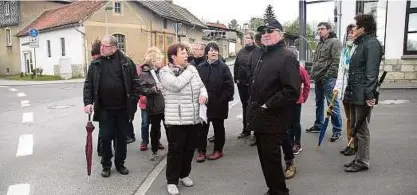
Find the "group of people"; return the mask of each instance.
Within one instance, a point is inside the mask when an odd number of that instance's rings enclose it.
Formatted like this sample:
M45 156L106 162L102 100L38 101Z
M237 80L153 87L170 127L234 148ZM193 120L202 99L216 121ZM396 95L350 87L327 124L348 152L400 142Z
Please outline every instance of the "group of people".
M140 150L145 151L149 142L149 125L150 123L151 160L158 158L158 150L165 148L160 142L161 134L161 123L165 127L168 144L167 167L166 173L168 194L179 194L178 183L188 187L195 185L190 177L191 165L196 148L198 152L196 161L200 163L206 160L216 160L224 157L223 148L225 144L225 131L224 122L228 117L229 108L228 103L233 100L235 82L238 87L239 95L242 103L243 129L238 138L251 138L251 146L257 146L259 159L270 195L285 195L289 193L285 180L294 177L296 170L293 155L302 152L300 118L302 104L307 100L310 89L310 80L307 72L298 60L297 52L286 45L284 38L284 29L276 19L268 20L256 32L247 32L244 37L245 47L238 53L234 68L234 76L219 54L219 47L214 41L207 44L198 42L192 45L177 43L171 45L166 52L169 64L164 64L162 52L154 47L148 49L143 65L135 65L118 47L117 39L112 36L106 36L98 43L101 52L95 56L89 67L84 87L84 111L89 114L95 113L93 119L99 122L99 148L101 153L102 177L109 177L111 173L112 140L115 152L114 163L117 171L124 175L130 172L124 165L126 157L126 143L135 139L132 122L139 103L142 120L141 133L142 139ZM347 135L355 138L353 143L341 151L346 155L357 154L354 160L345 165L347 173L365 170L369 167L369 118L362 124L358 124L359 118L366 114L365 109L375 105L377 97L376 88L382 54L381 46L375 36L375 21L372 15L356 15L356 24L348 25L346 40L344 45L331 33L331 24L321 22L318 26L320 38L315 54L311 76L315 81L316 107L316 120L314 126L306 132L317 132L322 128L324 115L324 98L329 103L331 96L337 92L339 99L343 100L344 109L348 120ZM333 107L332 122L334 127L331 141L338 141L341 137L342 125L338 100ZM207 155L207 141L214 142L213 152ZM213 126L214 137L207 138L210 122ZM200 110L207 106L206 121L200 115ZM286 167L284 172L281 162L281 147L283 151ZM359 129L354 136L350 129L358 125Z

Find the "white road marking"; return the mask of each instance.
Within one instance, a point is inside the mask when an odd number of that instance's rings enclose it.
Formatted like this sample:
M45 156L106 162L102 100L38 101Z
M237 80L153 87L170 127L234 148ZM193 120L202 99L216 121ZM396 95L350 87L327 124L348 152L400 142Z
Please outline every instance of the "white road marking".
M240 114L235 117L238 119L243 119L243 114Z
M14 92L18 90L14 88L9 88L9 90Z
M26 123L33 122L33 112L25 112L27 113L23 113L22 118L22 123Z
M0 88L7 88L7 86L0 86Z
M25 156L32 155L33 153L33 135L31 134L27 134L25 135L21 135L19 138L19 142L17 151L16 156L17 157L21 156Z
M138 190L134 195L145 195L148 190L151 186L152 184L163 169L166 166L167 162L166 156L152 171L146 179L142 184Z
M16 96L21 97L25 97L27 95L25 93L21 92L16 94L18 95Z
M15 184L17 185L12 185L8 187L7 195L29 195L30 193L30 184Z
M21 107L26 107L30 106L29 100L22 100L21 103Z

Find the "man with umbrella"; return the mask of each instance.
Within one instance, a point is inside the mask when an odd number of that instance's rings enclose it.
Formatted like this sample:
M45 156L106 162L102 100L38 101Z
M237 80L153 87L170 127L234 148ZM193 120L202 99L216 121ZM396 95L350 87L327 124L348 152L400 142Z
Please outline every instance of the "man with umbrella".
M262 32L262 41L266 47L263 52L261 57L257 62L255 70L253 74L249 102L247 109L247 128L255 133L259 157L266 182L269 189L267 194L272 195L288 195L289 191L287 187L281 161L281 154L280 147L283 141L288 135L287 130L291 122L292 114L300 94L301 80L299 74L299 64L294 53L285 47L283 27L276 19L270 19L262 26L257 29L258 32Z
M352 56L349 68L349 73L344 100L346 103L350 104L350 114L351 122L350 124L353 130L356 153L355 159L349 163L345 165L345 172L357 172L367 170L369 166L370 136L370 131L368 126L370 119L371 108L377 103L378 95L377 87L378 83L379 68L383 53L382 47L374 35L376 31L376 23L372 14L363 14L355 16L356 24L352 29L356 38L353 44L357 45L355 52ZM366 118L368 120L361 120Z
M101 56L90 63L88 71L85 81L83 96L85 106L84 111L89 114L91 114L94 106L94 121L99 121L99 125L102 142L102 156L101 163L103 167L101 175L104 177L109 177L112 164L111 160L112 156L111 141L114 136L116 144L115 153L115 166L118 172L124 175L128 174L129 170L124 165L127 147L126 140L126 129L128 129L128 124L132 121L137 108L137 104L139 97L139 87L137 70L135 65L132 60L123 54L118 48L117 37L106 35L101 42Z

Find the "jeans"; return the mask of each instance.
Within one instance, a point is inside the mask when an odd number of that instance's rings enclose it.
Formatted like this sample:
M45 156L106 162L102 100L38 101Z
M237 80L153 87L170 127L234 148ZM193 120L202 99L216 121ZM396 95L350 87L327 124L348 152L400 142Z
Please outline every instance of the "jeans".
M126 142L126 129L128 129L129 120L125 109L115 109L109 110L103 109L100 113L100 120L99 125L101 136L101 144L102 154L101 163L104 168L110 168L112 164L111 159L113 155L112 153L111 142L114 137L115 144L115 160L114 158L115 166L118 167L123 166L126 158L127 145Z
M301 145L301 123L300 125L301 110L302 104L296 104L296 106L293 115L292 122L289 129L289 137L291 146L295 145L294 144L302 146Z
M167 164L166 175L168 184L173 184L178 185L179 179L181 178L188 177L191 171L191 167L193 156L198 140L198 134L201 127L200 125L173 125L167 126L168 144Z
M325 98L328 106L330 102L333 94L333 90L336 83L336 78L328 78L330 79L325 79L318 81L316 81L315 85L315 89L316 113L316 117L314 126L320 129L323 127L324 119L324 114L325 110L324 106L324 102ZM333 126L333 134L338 133L340 134L342 130L342 121L339 102L337 99L334 102L334 104L331 117L331 122Z
M149 129L150 121L148 113L146 110L147 109L141 109L141 132L142 144L146 144L146 146L149 142Z

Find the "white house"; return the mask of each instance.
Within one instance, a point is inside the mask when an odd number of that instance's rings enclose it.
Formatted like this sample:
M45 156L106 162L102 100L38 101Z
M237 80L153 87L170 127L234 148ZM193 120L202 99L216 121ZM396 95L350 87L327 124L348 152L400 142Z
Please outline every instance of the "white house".
M359 13L373 13L376 19L377 25L377 32L376 34L378 39L384 47L385 52L384 61L381 65L381 69L388 71L387 79L393 81L417 81L417 0L390 0L350 1L341 1L340 7L341 13L341 28L345 29L347 25L354 22L354 16ZM342 31L342 36L339 37L344 37L344 32Z
M52 31L41 32L38 37L39 41L39 48L30 48L29 43L29 36L25 36L19 37L21 48L20 46L21 58L21 71L24 72L29 73L32 68L43 68L43 74L50 75L57 75L55 71L60 71L59 75L65 77L65 75L72 75L72 65L81 65L85 63L85 54L83 36L81 32L85 31L80 27L70 27L68 28L56 29ZM58 64L60 68L56 68Z

